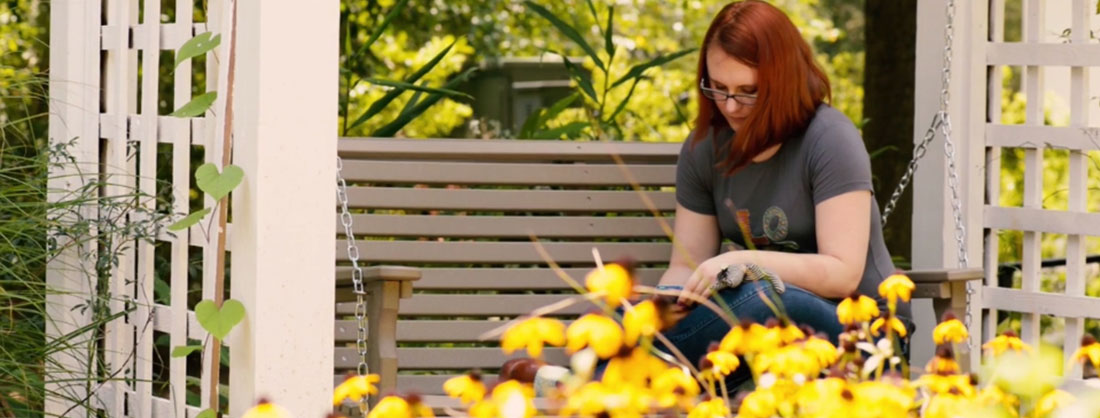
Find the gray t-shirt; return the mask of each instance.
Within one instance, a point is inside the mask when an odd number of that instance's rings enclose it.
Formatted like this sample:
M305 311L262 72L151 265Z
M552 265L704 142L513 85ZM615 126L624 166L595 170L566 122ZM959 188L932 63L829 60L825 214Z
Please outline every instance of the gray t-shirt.
M717 216L722 238L746 248L745 238L751 239L756 249L815 254L818 250L815 223L815 205L847 191L872 190L869 156L858 131L846 115L823 103L818 108L806 131L800 136L788 139L771 159L758 163L750 163L732 176L724 176L724 169L716 166L721 161L715 150L726 150L734 133L729 129L713 130L701 141L692 145L689 137L681 151L677 168L676 197L679 204L693 212ZM858 292L878 299L884 310L885 303L876 291L879 283L896 270L883 240L879 207L874 199L867 217L870 224L870 236L864 273L858 288ZM900 304L897 313L908 322L911 317L909 304ZM743 234L738 219L750 226L750 234Z

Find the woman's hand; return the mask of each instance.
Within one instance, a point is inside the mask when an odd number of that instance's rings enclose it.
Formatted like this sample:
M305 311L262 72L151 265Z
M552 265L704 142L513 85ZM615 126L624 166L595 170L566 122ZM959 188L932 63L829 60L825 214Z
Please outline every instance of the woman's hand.
M684 285L684 289L677 301L679 303L693 304L695 301L687 295L694 295L698 298L706 298L710 296L713 286L717 279L718 274L729 267L729 263L721 259L722 255L708 259L698 265Z

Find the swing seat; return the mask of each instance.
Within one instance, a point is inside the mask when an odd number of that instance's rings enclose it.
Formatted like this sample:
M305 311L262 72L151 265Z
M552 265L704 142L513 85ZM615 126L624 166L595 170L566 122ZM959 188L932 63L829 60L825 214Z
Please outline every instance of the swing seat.
M506 360L526 355L522 352L505 356L498 347L498 337L480 338L510 319L576 294L549 266L547 258L560 265L561 271L578 281L594 266L592 248L597 248L603 260L634 259L641 284L655 285L666 266L672 245L654 212L661 214L670 228L675 208L675 167L681 144L448 139L432 140L347 138L339 142L351 208L364 211L353 219L367 290L370 372L381 374L381 393L415 391L433 406L460 406L442 393L444 380L479 368L490 382ZM338 278L335 363L337 381L357 366L355 306L345 240L342 235L337 238ZM914 298L932 298L938 317L951 308L962 318L966 282L983 278L981 268L962 270L923 270L908 272L917 285ZM595 307L587 304L573 304L552 315L567 321ZM567 364L567 355L561 348L547 348L544 355L549 363ZM933 324L929 317L920 324Z

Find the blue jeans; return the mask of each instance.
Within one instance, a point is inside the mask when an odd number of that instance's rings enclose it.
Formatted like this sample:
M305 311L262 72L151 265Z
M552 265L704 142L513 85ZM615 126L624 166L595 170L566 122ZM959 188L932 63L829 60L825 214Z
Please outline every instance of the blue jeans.
M705 355L710 344L721 340L730 330L729 325L714 312L708 308L697 305L690 313L664 334L668 339L693 365L698 366L699 359ZM843 327L838 321L836 311L836 303L793 285L786 283L786 290L780 297L782 308L793 322L799 325L808 325L818 332L825 333L832 343L836 344L838 335L843 331ZM761 291L771 300L775 301L775 292L766 281L746 281L740 287L723 289L718 294L729 308L739 320L751 320L762 324L776 316L772 309L762 300ZM727 388L733 390L750 380L751 376L747 367L740 367L727 378ZM657 348L667 352L667 348L658 342Z

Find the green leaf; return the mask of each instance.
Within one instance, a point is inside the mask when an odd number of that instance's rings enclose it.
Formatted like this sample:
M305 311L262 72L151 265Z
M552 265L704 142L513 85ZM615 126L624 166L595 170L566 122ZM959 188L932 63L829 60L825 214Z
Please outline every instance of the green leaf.
M174 347L171 353L171 357L174 358L185 357L196 351L201 351L204 347L200 345L186 345L184 346L178 346Z
M170 114L169 116L184 118L195 117L204 114L213 104L217 97L217 91L211 91L198 96L194 98L186 104Z
M175 62L173 68L177 67L183 62L189 59L205 54L218 46L221 42L221 38L220 34L215 36L210 32L205 32L195 36L183 44L176 53Z
M154 288L155 302L166 305L170 305L170 298L171 288L167 281L159 277L156 277L153 284ZM168 334L163 334L161 335L165 336Z
M348 127L348 131L353 129L364 123L376 115L394 100L406 91L399 89L393 89L376 101ZM456 43L453 42L438 53L428 62L423 65L415 72L406 78L404 81L411 84L417 81L432 70L449 52Z
M474 98L468 94L453 90L427 87L422 85L417 85L404 82L381 79L370 78L366 78L363 80L374 84L381 85L408 90L420 91L428 93L438 93L452 97L462 97L470 99Z
M195 308L196 317L201 326L212 335L220 340L224 339L227 334L244 318L245 311L243 305L238 301L233 299L225 300L220 310L216 307L213 301L208 300L204 300L198 303Z
M563 135L567 138L572 138L578 136L583 130L589 126L589 122L576 121L567 124L560 127L536 132L533 136L533 139L560 139Z
M593 60L598 68L607 70L604 64L593 49L574 28L565 23L548 10L539 5L529 0L524 2L528 7L547 20L554 26L564 35L569 38L583 49Z
M543 115L539 121L540 126L544 124L548 121L554 118L567 108L580 97L580 93L574 93L554 103Z
M200 412L195 418L215 418L217 417L216 412L212 409L208 408Z
M599 101L598 96L593 86L590 75L583 70L575 66L566 56L562 55L563 64L572 75L577 82L582 91L594 101Z
M539 108L541 109L537 109L527 116L517 136L518 139L530 139L540 123L542 119L541 115L546 110Z
M225 167L222 173L219 173L216 166L210 163L205 163L196 170L195 177L198 188L209 195L215 200L220 200L240 184L244 175L243 171L240 167L233 165L229 165Z
M659 56L645 63L639 64L632 67L627 74L614 82L611 87L614 88L630 80L630 79L640 77L647 69L654 67L659 66L696 51L695 47L690 49L682 50L671 54Z
M613 27L614 5L609 6L607 24L605 32L605 49L609 59L609 66L614 57L615 51L615 47L613 41Z
M433 93L429 97L420 102L412 108L398 115L393 121L371 133L371 136L380 137L391 137L401 130L402 128L424 112L433 105L443 98L443 94ZM449 81L442 87L445 89L453 88L460 84L466 82L478 68L470 68Z
M626 97L621 100L617 107L614 111L606 120L606 122L613 122L620 112L622 112L625 108L633 94L637 85L641 78L635 78Z
M382 22L377 26L366 43L349 58L349 61L353 61L357 59L368 50L373 43L381 36L385 29L389 26L391 21L403 10L408 0L398 0L384 18Z
M592 0L586 0L587 5L590 11L594 21L598 23L599 17L596 9L594 4Z
M211 212L212 208L204 208L204 209L191 213L182 219L166 227L170 231L180 231L189 228L202 220L205 216Z
M424 93L423 91L416 91L410 99L398 114L404 113L410 111L415 105L419 103L420 100ZM425 82L420 84L427 84L426 80Z

